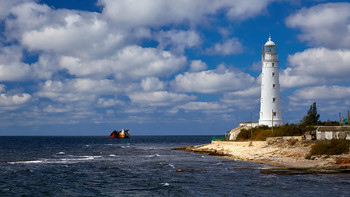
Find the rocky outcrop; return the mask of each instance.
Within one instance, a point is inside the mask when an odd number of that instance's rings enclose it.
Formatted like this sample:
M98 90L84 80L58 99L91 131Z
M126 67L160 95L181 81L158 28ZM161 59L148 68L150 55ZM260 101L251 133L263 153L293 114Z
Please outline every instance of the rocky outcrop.
M313 156L309 159L306 158L310 151L313 141L296 141L289 140L285 141L277 141L274 143L268 143L265 141L248 141L244 142L226 141L213 141L209 144L176 148L173 150L178 150L191 151L197 153L203 153L212 155L225 156L240 160L244 160L268 164L279 167L268 172L266 171L263 173L272 173L276 172L281 173L281 169L296 170L303 170L303 173L327 173L350 172L350 155L346 154L334 156Z

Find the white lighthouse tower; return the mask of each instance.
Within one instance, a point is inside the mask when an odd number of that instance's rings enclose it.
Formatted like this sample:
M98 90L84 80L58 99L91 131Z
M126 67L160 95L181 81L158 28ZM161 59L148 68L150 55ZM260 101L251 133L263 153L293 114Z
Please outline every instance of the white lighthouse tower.
M271 40L270 36L268 40L264 45L262 51L262 71L261 78L262 76L261 87L260 114L259 125L264 125L270 126L283 125L281 109L280 90L279 80L278 65L278 48L276 44Z

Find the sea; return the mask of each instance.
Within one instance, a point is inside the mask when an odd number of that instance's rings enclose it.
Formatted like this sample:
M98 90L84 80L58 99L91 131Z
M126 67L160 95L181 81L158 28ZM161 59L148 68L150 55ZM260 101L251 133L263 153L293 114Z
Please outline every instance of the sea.
M350 174L302 174L296 173L284 174L262 173L265 169L275 168L272 166L251 162L235 160L231 158L175 150L171 148L190 145L196 145L210 143L212 136L133 136L128 139L110 139L106 137L0 137L0 196L130 196L350 196Z

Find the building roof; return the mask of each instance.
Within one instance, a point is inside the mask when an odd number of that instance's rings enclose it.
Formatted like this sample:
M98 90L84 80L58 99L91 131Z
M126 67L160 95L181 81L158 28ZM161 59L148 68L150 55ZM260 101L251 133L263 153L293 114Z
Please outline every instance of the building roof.
M265 46L274 46L275 44L271 39L271 38L270 36L268 40L265 44Z
M348 126L321 126L317 128L317 131L350 131L350 127Z

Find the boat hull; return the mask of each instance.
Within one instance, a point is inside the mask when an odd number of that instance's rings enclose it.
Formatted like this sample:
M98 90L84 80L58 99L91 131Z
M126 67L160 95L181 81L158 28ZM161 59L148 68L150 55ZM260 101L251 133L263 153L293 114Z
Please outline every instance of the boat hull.
M128 130L124 130L118 131L114 130L110 135L109 138L129 138L130 136L130 132L129 134Z

